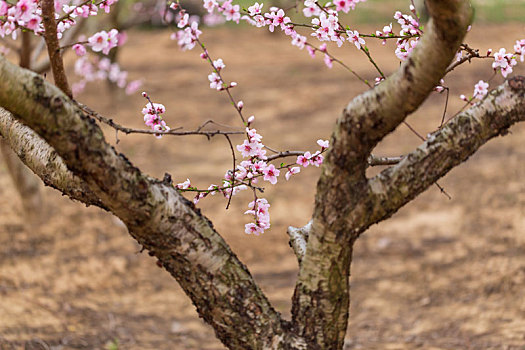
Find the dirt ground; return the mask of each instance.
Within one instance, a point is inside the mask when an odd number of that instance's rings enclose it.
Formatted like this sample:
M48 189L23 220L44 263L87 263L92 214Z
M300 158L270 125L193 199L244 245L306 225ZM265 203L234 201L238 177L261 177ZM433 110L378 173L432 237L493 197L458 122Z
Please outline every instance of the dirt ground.
M514 126L508 136L494 140L439 182L453 198L449 200L433 186L387 221L375 226L358 241L353 258L350 320L345 349L525 349L525 167L524 126ZM42 209L46 221L38 226L27 224L4 165L0 164L0 348L6 349L225 349L198 315L175 281L138 247L118 220L98 208L86 208L48 188L44 189L45 205ZM262 31L221 28L206 31L202 37L213 56L225 59L224 77L239 82L234 94L244 101L247 115L256 114L256 125L268 146L280 149L314 149L317 138L329 138L334 121L347 102L366 87L341 68L326 69L320 57L313 59L289 44L288 39ZM244 235L244 224L250 220L243 213L249 199L241 195L227 212L225 200L214 196L199 204L251 272L277 309L287 318L298 266L287 241L286 226L304 226L311 214L318 169L306 169L292 182L283 181L264 193L271 204L272 229L259 237ZM167 105L166 121L172 127L194 128L208 119L238 127L238 119L225 96L206 87L210 67L198 58L197 51L182 53L169 38L169 32L133 32L122 52L121 63L133 78L145 77L145 88L155 101ZM144 136L121 136L117 147L144 171L161 178L168 171L178 183L188 178L201 187L217 182L231 163L230 151L224 138L166 137L160 140ZM102 83L90 86L78 99L127 126L141 127L143 99L138 94L129 98ZM467 40L473 48L511 48L515 40L525 38L525 24L474 27ZM451 88L449 115L460 108L459 94L471 95L475 82L492 77L489 60L456 70L446 82ZM440 121L445 96L436 94L408 121L424 135L436 128ZM403 125L377 148L376 155L399 155L410 151L421 142ZM364 56L349 46L339 56L355 70L372 80L376 77ZM386 72L391 73L397 65L392 48L373 44L370 49ZM114 131L107 130L108 140L115 141ZM491 82L491 87L501 82L500 75ZM376 28L364 28L360 32L369 32ZM523 66L516 73L525 74Z

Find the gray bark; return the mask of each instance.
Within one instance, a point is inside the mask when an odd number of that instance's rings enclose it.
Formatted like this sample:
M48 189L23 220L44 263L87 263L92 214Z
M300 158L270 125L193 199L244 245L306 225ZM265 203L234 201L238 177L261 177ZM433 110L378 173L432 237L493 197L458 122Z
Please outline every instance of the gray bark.
M415 151L392 161L394 165L369 180L365 175L371 150L421 104L444 74L462 39L470 20L469 1L457 0L427 1L431 18L424 37L411 56L395 74L377 87L355 98L345 109L337 122L317 187L316 204L311 223L301 229L290 228L291 244L299 259L299 275L293 299L292 322L282 320L255 283L246 267L242 264L206 218L168 183L148 177L108 144L96 122L61 91L33 73L19 68L0 57L0 105L10 113L0 113L0 131L26 163L34 163L32 169L47 182L74 199L101 206L118 216L127 226L132 236L156 257L164 268L176 279L193 302L200 316L213 327L218 338L230 349L342 349L347 326L350 295L348 285L353 242L371 225L387 218L453 168L464 161L488 140L504 133L514 123L525 120L525 78L515 77L499 87L474 107L460 114L435 133ZM84 197L74 193L73 188L85 188ZM27 127L16 122L14 118L23 122Z

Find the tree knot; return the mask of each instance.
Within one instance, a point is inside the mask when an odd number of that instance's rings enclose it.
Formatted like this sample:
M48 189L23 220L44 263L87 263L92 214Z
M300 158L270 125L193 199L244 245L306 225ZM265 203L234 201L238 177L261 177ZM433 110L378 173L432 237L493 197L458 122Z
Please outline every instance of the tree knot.
M525 90L525 77L523 76L517 76L510 78L508 81L508 83L512 90L518 91L522 91Z

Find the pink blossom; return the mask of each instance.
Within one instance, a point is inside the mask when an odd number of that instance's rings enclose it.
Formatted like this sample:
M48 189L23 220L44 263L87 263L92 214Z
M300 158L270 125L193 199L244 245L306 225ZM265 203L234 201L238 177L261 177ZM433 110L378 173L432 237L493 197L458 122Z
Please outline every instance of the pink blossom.
M297 157L297 159L296 164L301 165L304 167L308 167L308 166L310 163L311 153L309 152L305 152L304 155L301 155Z
M198 204L199 201L207 195L207 193L203 192L198 193L195 197L194 196L193 202L195 205Z
M128 36L126 32L119 32L117 36L117 46L121 46L125 44L127 42Z
M324 159L323 155L321 155L319 151L312 155L312 156L310 160L310 164L314 165L314 166L318 167L322 164Z
M217 71L219 71L224 68L225 68L225 64L224 64L222 59L220 58L218 59L213 61L213 66L215 67Z
M86 54L86 50L84 46L81 44L76 44L72 46L72 48L74 51L76 55L80 57L85 55Z
M217 73L213 72L209 75L208 74L208 78L210 82L210 88L220 90L222 87L222 81L220 77Z
M520 61L523 62L524 62L525 58L525 39L521 39L523 40L517 40L515 46L514 44L514 49L516 54L520 55Z
M204 0L203 6L210 14L213 12L214 8L219 6L219 4L214 0Z
M255 219L255 223L250 223L245 225L245 232L248 234L253 234L258 235L264 233L265 230L270 228L270 216L268 210L270 206L266 199L262 198L255 201L250 202L248 206L250 208L244 214L254 215Z
M253 129L248 129L247 127L247 134L250 141L261 142L262 138L263 137L259 134L258 134L256 129L252 128Z
M119 40L119 33L117 29L111 29L108 33L108 46L105 51L104 49L103 52L103 53L107 55L111 49L117 46L118 46Z
M158 138L162 138L162 132L169 131L170 129L166 124L161 115L166 111L164 105L157 103L152 103L154 104L148 102L141 112L144 114L144 121L147 126L150 126L153 131L158 131L159 133L154 135Z
M492 66L495 70L499 67L501 70L502 75L506 78L508 74L512 73L513 69L512 67L516 65L517 62L513 54L507 53L505 48L501 48L498 52L494 54L494 60Z
M292 45L299 47L299 49L303 49L306 43L306 37L298 34L296 34L294 38L293 36L292 43Z
M482 80L480 80L476 85L475 83L474 92L474 97L481 100L488 92L488 90L489 84L485 82Z
M248 8L249 15L253 17L253 16L260 15L263 6L262 2L261 4L259 4L256 2L255 4L249 7Z
M196 45L196 41L202 33L198 27L198 22L194 21L195 22L191 22L191 25L183 30L180 30L170 36L172 40L177 40L180 48L184 51L193 49Z
M42 31L40 27L40 24L42 20L40 16L34 16L28 20L25 24L25 27L31 30L35 31L35 33L40 32Z
M332 61L333 63L333 59L327 54L325 54L324 57L324 62L328 68L332 68L333 66Z
M186 189L190 188L190 186L191 184L189 179L187 179L187 180L183 182L176 185L177 188L180 189Z
M381 82L385 80L385 78L383 77L376 77L374 81L374 85L376 86L380 84Z
M224 2L222 6L221 6L223 14L225 17L227 21L234 21L239 24L240 14L240 6L238 5L232 5L232 0L226 0L228 1Z
M349 0L335 0L334 3L336 6L336 11L342 11L346 13L348 13L350 9L355 9L355 2L357 1Z
M361 49L361 45L365 45L365 40L359 36L359 32L357 30L355 31L348 30L346 33L348 37L348 41L352 42L358 49Z
M251 142L247 140L243 140L245 141L241 144L236 146L237 150L240 151L245 158L250 157L256 156L257 155L259 150L263 146L259 143L255 142Z
M211 27L216 26L222 24L226 22L225 18L223 16L216 13L208 13L203 16L203 23L207 26Z
M262 27L266 25L266 21L264 17L261 15L256 15L251 19L252 21L251 23L257 27Z
M88 39L88 43L91 47L94 52L98 52L103 51L101 52L107 55L111 49L117 46L118 42L118 32L116 29L112 29L109 33L105 31L103 31L96 33Z
M140 80L136 80L129 82L126 87L125 92L128 95L130 95L136 92L142 85L142 81Z
M91 47L93 51L98 52L102 51L104 49L108 46L108 35L106 31L103 31L96 33L88 39L89 44Z
M277 176L279 176L280 172L273 164L270 164L263 170L264 178L265 181L269 181L272 184L276 184L277 182Z
M336 13L332 13L327 16L327 14L323 12L316 18L312 19L311 24L318 28L311 35L315 37L321 41L338 41L338 32L337 32L340 28L338 18Z
M324 140L320 139L316 141L318 142L317 143L323 150L328 148L329 146L329 142L328 140Z
M189 20L189 15L188 13L184 13L180 18L180 19L177 25L178 28L184 28L187 24L188 26Z
M259 235L263 233L264 233L264 229L263 229L255 224L256 223L249 223L245 225L245 233L248 234L252 234Z
M21 24L24 24L30 20L34 15L37 6L36 1L26 0L20 0L16 2L16 10L14 14L15 19Z
M315 0L305 0L304 2L304 6L303 13L305 17L307 17L318 16L321 12L321 10L317 5Z
M417 45L419 41L419 38L415 38L414 40L407 40L399 39L397 42L397 47L395 51L396 56L401 60L403 61L407 59L410 54Z
M307 46L307 49L309 53L312 58L315 58L315 49L313 47L309 46Z
M299 173L301 169L298 167L291 167L293 168L289 168L289 169L285 175L286 180L288 181L292 175Z

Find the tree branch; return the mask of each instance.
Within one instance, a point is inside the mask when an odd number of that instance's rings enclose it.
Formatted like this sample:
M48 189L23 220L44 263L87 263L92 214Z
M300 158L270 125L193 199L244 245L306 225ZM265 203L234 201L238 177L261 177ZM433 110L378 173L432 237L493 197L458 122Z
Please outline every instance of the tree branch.
M58 190L72 199L77 200L87 205L94 205L107 210L98 197L94 195L85 182L72 174L67 168L60 156L41 138L31 129L17 121L11 113L0 107L0 135L26 166L30 168L36 175L40 177L45 184Z
M51 66L55 83L68 97L72 98L72 93L68 83L64 68L60 46L57 35L57 26L55 18L54 0L41 0L42 15L44 28L44 36L46 43Z
M206 218L170 184L149 178L106 142L98 124L57 88L45 82L41 76L19 68L0 56L0 104L34 130L56 150L73 174L85 181L93 192L105 205L126 224L131 234L176 279L195 305L200 316L213 327L218 338L231 349L251 349L274 348L305 349L304 341L287 330L289 326L281 318L255 283L249 272Z
M411 55L394 74L373 89L367 91L353 99L344 110L342 115L337 121L331 139L331 147L326 154L321 176L318 182L315 207L305 255L302 260L298 279L293 299L292 320L296 331L310 342L329 348L342 349L348 321L349 295L349 277L352 249L353 244L368 217L366 210L360 205L367 196L368 184L365 173L371 151L386 135L394 130L411 113L416 110L438 83L455 55L470 23L471 11L468 0L427 0L431 19L424 34Z
M397 165L386 169L369 181L369 200L363 206L367 211L367 223L363 229L373 224L388 218L400 208L426 189L456 166L465 161L484 144L491 139L497 136L506 134L509 127L515 123L525 120L525 77L518 76L511 79L491 92L484 100L452 119L441 129L431 134L427 141L407 156Z
M405 156L387 157L381 157L373 155L368 156L368 165L371 166L381 166L398 164L404 157Z
M299 228L294 227L290 226L288 227L287 232L290 238L290 242L289 243L293 250L298 260L299 264L301 264L303 258L306 252L307 244L308 240L309 232L311 228L311 220L308 224L303 227Z

